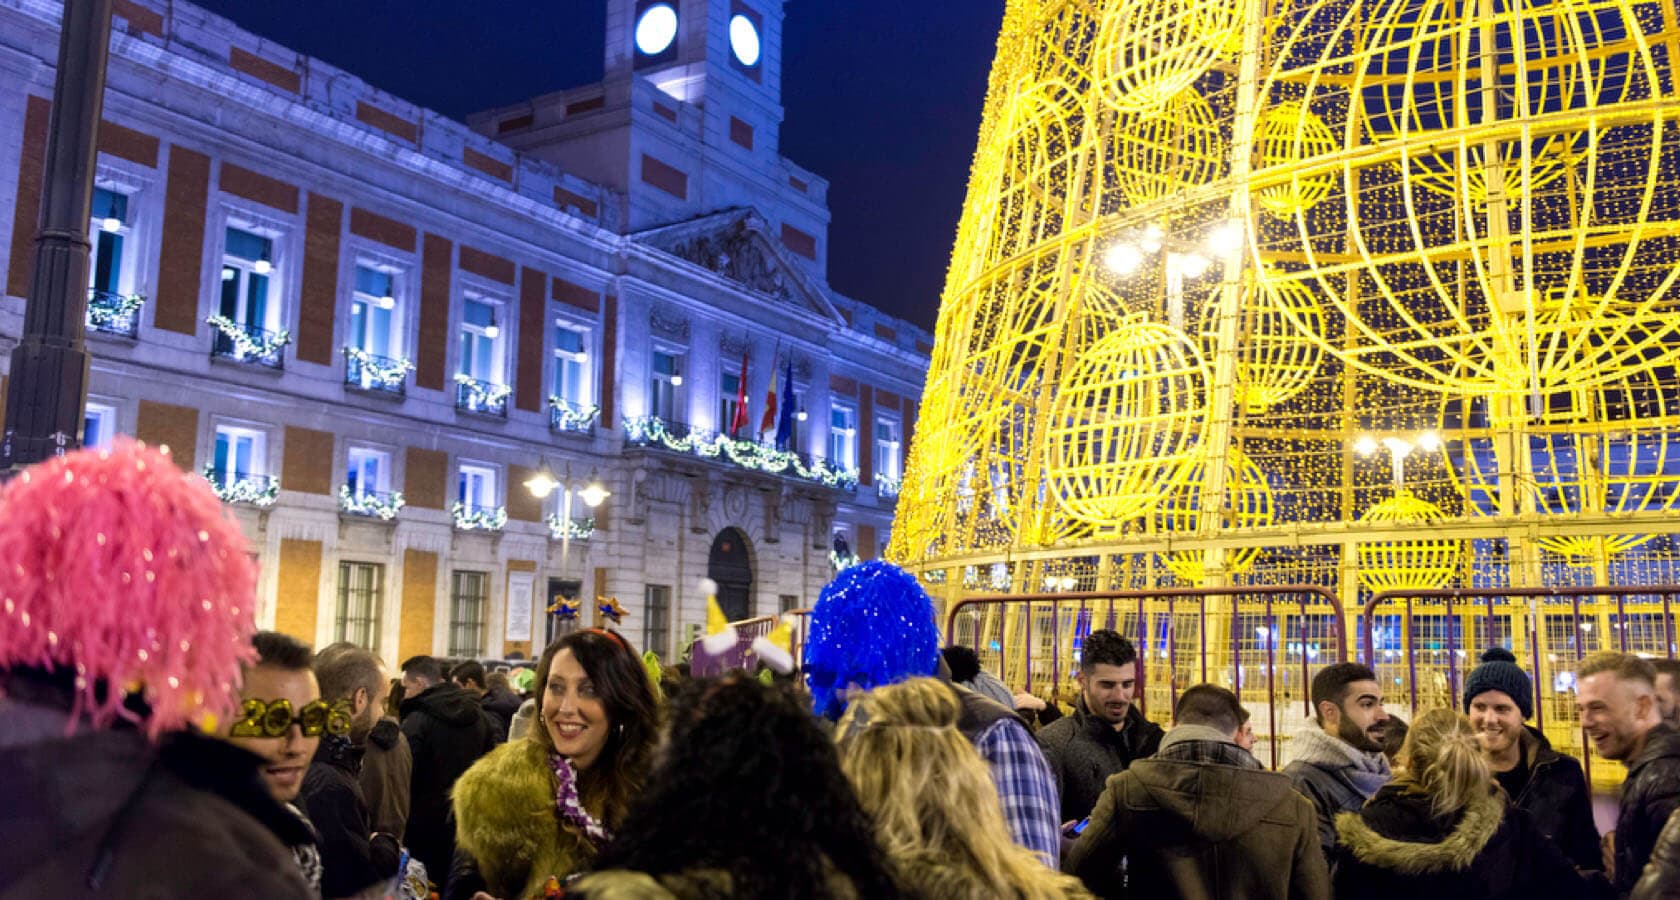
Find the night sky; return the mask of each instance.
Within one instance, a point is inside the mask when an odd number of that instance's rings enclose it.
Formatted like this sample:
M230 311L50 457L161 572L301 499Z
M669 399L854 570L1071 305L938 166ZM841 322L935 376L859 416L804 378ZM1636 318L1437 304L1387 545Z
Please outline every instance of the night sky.
M785 10L782 154L830 180L830 281L839 291L932 330L965 185L1004 0L791 0ZM471 112L602 78L605 0L283 0L195 0L249 30L346 70L390 93L461 120Z

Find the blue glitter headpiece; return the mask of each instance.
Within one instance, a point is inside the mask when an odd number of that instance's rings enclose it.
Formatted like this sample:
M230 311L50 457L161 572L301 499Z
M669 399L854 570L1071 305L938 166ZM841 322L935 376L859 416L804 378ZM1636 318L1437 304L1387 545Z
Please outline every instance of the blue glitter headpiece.
M802 657L816 713L837 721L846 704L837 693L854 685L867 689L913 677L933 675L938 669L940 641L932 601L913 576L888 562L873 561L845 568L823 590L811 614Z

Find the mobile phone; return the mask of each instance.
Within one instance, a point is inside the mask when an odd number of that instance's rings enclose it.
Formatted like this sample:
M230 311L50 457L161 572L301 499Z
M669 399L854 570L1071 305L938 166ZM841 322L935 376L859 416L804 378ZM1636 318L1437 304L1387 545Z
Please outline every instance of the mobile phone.
M1090 821L1089 816L1075 823L1069 828L1067 833L1071 836L1078 836L1086 829Z

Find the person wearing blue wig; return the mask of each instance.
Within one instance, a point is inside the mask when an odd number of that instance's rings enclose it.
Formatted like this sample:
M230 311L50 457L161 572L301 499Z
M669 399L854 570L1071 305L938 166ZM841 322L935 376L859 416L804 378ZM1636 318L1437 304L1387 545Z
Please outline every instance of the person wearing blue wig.
M850 695L914 677L937 676L949 683L948 671L942 665L938 627L932 601L913 575L885 561L871 561L843 569L821 594L811 613L802 663L817 714L838 721ZM988 764L1013 841L1034 852L1051 868L1059 867L1059 801L1052 773L1026 722L1011 710L983 696L954 685L963 705L958 727Z

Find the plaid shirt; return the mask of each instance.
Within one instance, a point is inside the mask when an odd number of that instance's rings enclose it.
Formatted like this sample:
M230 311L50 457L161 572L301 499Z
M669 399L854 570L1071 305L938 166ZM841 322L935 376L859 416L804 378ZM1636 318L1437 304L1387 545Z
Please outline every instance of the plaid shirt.
M1020 722L1011 717L993 723L978 735L974 742L976 749L989 765L999 795L1006 824L1015 843L1035 852L1048 867L1058 870L1060 847L1059 799L1052 774L1037 742Z

